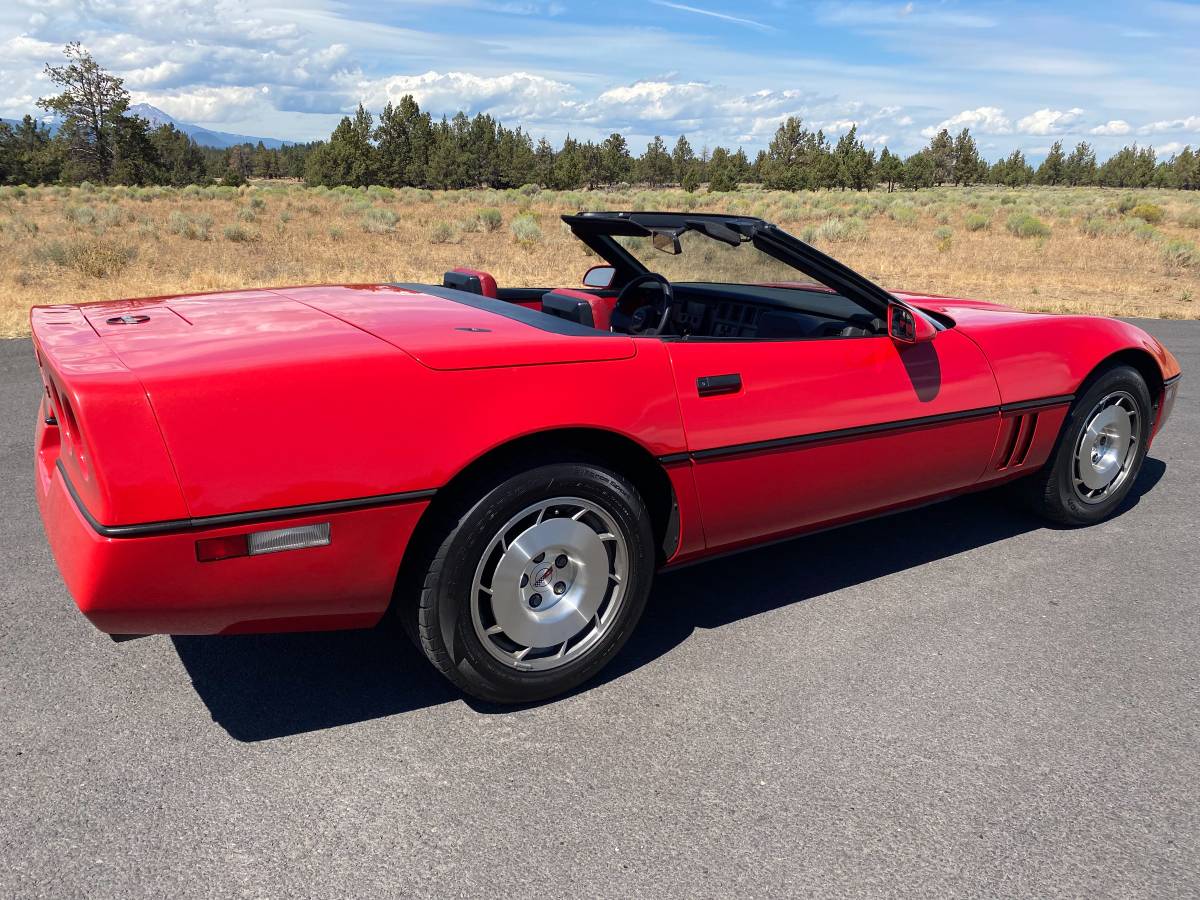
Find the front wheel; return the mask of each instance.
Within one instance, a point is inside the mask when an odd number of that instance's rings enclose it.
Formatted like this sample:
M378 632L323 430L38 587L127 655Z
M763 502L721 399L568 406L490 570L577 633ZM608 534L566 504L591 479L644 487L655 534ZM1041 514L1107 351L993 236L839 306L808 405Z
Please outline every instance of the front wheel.
M557 463L522 472L497 483L471 504L446 534L428 566L417 615L421 648L434 665L465 692L490 702L515 703L545 699L575 687L599 671L622 647L644 609L654 570L653 538L645 505L635 489L623 476L593 464Z
M1137 370L1127 366L1117 366L1098 376L1075 402L1065 422L1057 445L1047 466L1023 484L1035 511L1054 521L1068 525L1090 525L1105 519L1117 509L1132 487L1146 454L1152 425L1152 402L1145 380Z

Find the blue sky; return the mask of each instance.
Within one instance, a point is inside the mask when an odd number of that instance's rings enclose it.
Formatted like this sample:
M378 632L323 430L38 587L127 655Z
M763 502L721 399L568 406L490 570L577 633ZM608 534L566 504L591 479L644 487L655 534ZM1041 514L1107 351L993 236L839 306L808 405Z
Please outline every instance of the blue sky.
M986 155L993 157L1016 146L1037 157L1054 139L1091 141L1102 155L1135 140L1167 153L1200 140L1200 3L1168 2L1127 3L799 2L792 0L644 0L602 3L567 0L466 0L369 3L358 0L291 0L287 3L217 0L8 0L0 11L0 116L13 117L34 109L35 99L50 90L39 72L67 40L81 39L103 65L123 76L135 99L151 103L179 119L222 130L299 140L323 137L360 100L375 110L409 92L436 114L485 111L558 142L566 133L591 139L620 130L638 150L650 136L687 134L694 146L743 144L750 152L764 146L783 117L795 115L835 136L855 123L870 143L912 153L938 128L970 126Z

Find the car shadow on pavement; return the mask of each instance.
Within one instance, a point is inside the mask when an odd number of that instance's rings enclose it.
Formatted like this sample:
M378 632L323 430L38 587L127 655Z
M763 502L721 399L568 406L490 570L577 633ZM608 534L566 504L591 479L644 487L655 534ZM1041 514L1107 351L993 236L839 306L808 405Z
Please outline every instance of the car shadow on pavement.
M662 656L687 639L694 630L714 628L1045 527L1045 523L991 491L754 550L662 574L656 582L641 623L615 661L583 690L621 677ZM462 699L462 695L434 670L393 624L346 632L172 638L177 652L213 719L238 741L253 742L365 721ZM1163 477L1166 465L1148 457L1121 511L1128 511ZM502 714L513 708L466 700L477 712Z

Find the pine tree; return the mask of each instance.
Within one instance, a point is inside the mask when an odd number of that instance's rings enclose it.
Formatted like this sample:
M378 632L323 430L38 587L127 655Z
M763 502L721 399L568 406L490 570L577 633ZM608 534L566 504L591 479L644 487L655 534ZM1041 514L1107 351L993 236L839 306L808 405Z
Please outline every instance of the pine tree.
M914 189L932 187L936 180L936 168L929 150L925 149L909 157L904 163L903 183L907 188Z
M933 168L933 179L935 184L944 184L954 179L954 170L955 152L954 143L947 129L943 128L933 137L927 150L929 160Z
M889 193L894 191L896 185L902 181L904 176L904 162L900 157L892 154L886 146L881 151L876 169L877 176L886 186Z
M956 185L964 185L974 183L982 178L986 170L986 165L979 155L976 143L970 133L968 128L963 128L954 139L952 153L952 174L953 180Z
M873 172L875 164L874 151L868 151L857 137L857 128L854 124L838 141L833 152L836 163L836 184L843 189L868 190L873 182Z
M6 123L0 121L0 184L41 184L58 180L62 170L63 162L60 142L52 139L49 128L40 124L27 113L14 129Z
M1073 186L1093 184L1096 180L1097 170L1095 153L1087 142L1079 142L1066 160L1064 166L1064 176L1067 183Z
M1038 184L1047 185L1057 185L1066 182L1066 159L1063 149L1061 140L1056 140L1052 145L1046 157L1036 171L1035 180Z
M667 153L664 141L661 137L656 135L647 146L646 150L638 161L638 168L640 179L654 187L669 184L672 178L672 163L671 156Z
M681 183L689 171L695 166L695 154L685 135L680 134L671 155L674 177L676 181Z
M633 163L625 138L619 133L613 131L602 143L600 147L602 182L611 185L628 181L630 177Z
M127 172L140 167L140 161L128 158L128 153L141 144L136 133L126 126L124 115L129 105L129 96L123 85L123 80L104 71L77 41L64 46L65 66L45 66L44 75L62 91L57 95L37 100L38 106L62 117L59 134L67 149L68 176L73 180L107 181L111 179L120 153L123 169Z

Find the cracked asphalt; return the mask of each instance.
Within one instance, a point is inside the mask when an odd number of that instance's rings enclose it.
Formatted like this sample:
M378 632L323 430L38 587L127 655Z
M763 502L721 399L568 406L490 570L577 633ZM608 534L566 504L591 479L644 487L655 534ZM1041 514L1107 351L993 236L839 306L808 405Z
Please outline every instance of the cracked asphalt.
M1146 321L1178 356L1186 373L1175 412L1120 516L1091 530L1053 530L987 493L681 570L659 579L640 629L613 669L584 691L538 707L506 712L463 701L399 636L387 631L229 638L152 638L116 645L79 616L61 583L42 534L32 489L32 429L40 389L28 340L0 342L0 895L8 897L553 896L1061 896L1156 897L1200 895L1200 489L1200 322Z

